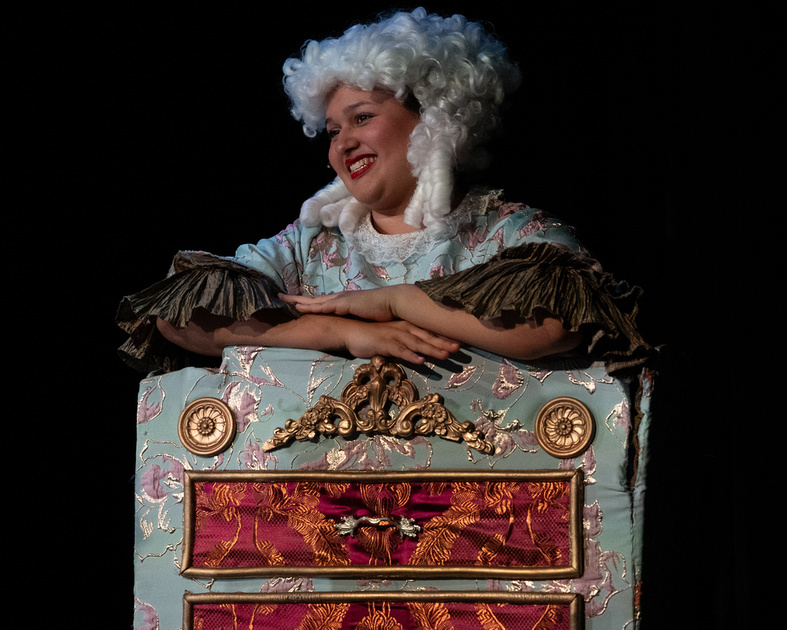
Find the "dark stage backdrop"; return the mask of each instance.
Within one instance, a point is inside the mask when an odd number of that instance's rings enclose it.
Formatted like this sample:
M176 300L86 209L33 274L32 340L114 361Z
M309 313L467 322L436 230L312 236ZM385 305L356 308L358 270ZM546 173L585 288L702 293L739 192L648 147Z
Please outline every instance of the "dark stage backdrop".
M609 272L645 288L641 323L650 342L667 347L663 415L656 420L647 535L645 610L649 628L742 628L752 603L748 576L753 553L742 511L724 508L723 501L746 495L735 475L712 480L714 465L730 465L726 434L737 421L739 398L716 379L729 362L730 332L743 316L746 279L741 267L731 261L729 243L747 206L738 186L748 166L734 147L749 131L737 113L755 79L744 65L737 36L747 16L634 3L577 9L564 3L430 3L430 11L456 12L491 23L523 68L524 82L511 104L487 183L506 189L508 198L548 210L570 223ZM43 267L71 329L56 351L65 360L58 370L93 373L88 413L76 419L86 446L99 431L90 466L103 469L101 501L118 515L98 532L108 540L97 562L122 582L107 598L123 623L131 608L135 396L139 376L121 363L114 353L124 338L112 321L120 298L161 278L178 248L231 254L237 245L270 236L296 218L301 202L330 180L324 143L306 139L289 113L281 87L281 65L306 39L338 34L354 20L366 20L389 6L375 2L270 11L259 2L164 7L163 2L92 12L39 16L29 29L35 34L22 52L43 57L51 100L42 98L36 109L48 132L31 124L30 143L53 162L35 194L56 219L26 248ZM693 603L691 618L675 617L676 599ZM746 435L735 439L738 459L748 451ZM711 623L696 626L697 614Z

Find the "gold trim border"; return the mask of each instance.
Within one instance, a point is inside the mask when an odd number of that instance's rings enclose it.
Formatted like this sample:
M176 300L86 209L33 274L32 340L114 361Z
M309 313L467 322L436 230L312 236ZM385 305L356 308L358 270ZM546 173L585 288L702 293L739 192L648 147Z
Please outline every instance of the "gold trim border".
M583 514L584 489L582 470L483 471L453 470L427 471L206 471L185 471L184 483L183 525L184 531L181 575L191 578L239 579L265 577L316 576L323 577L349 577L359 579L399 579L498 578L539 580L577 578L584 573L584 557ZM508 481L531 482L568 481L570 485L569 538L569 565L557 567L422 566L376 566L289 567L196 568L192 566L194 537L195 502L194 483L207 481L220 483L229 481L260 482L317 481L331 483L384 483L458 481L471 482Z
M494 604L498 603L520 605L538 605L549 604L569 606L569 630L584 630L584 601L579 593L550 593L495 591L427 591L405 592L397 591L351 592L245 593L193 593L186 591L183 598L183 630L193 630L193 614L194 606L200 604L282 604L353 603L416 602L430 602L441 603L458 602Z

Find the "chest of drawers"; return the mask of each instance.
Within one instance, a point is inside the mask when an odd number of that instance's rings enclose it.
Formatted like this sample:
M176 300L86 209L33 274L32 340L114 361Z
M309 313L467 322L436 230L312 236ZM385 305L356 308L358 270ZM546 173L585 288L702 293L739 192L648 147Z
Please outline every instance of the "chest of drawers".
M351 360L309 351L227 347L219 370L192 368L145 378L139 386L136 492L135 593L136 629L303 628L580 629L637 627L647 440L654 377L648 368L626 377L608 375L601 366L555 361L531 366L468 349L452 362L414 367L383 360Z

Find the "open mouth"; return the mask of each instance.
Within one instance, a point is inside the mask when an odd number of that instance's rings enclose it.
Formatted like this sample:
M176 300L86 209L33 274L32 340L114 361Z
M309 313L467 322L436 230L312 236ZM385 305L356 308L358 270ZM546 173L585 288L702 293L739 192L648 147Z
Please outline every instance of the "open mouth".
M350 173L351 179L356 179L365 173L372 165L376 160L376 156L363 156L347 163L347 167Z

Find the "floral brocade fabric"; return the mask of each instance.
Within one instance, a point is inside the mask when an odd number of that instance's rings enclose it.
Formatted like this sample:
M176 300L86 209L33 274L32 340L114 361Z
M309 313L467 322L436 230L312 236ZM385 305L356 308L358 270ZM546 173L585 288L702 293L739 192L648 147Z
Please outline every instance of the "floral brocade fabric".
M645 368L637 378L607 374L602 365L562 360L530 365L471 350L460 364L406 367L406 375L422 397L438 393L457 420L471 422L494 447L489 453L433 434L404 438L381 434L303 438L269 451L265 445L289 419L298 419L325 396L337 399L365 363L312 351L273 348L227 347L220 369L192 368L146 376L140 383L137 410L137 468L135 478L135 589L137 630L184 630L184 592L196 598L186 602L193 628L434 628L514 630L636 628L641 565L642 512L653 374ZM543 449L536 426L540 411L552 401L568 398L585 404L594 418L593 442L579 454L560 458ZM208 456L191 452L178 433L181 415L193 402L209 397L230 407L235 421L233 440L224 451ZM396 526L377 524L376 517L391 517ZM585 625L568 624L579 615ZM445 599L456 592L466 599Z
M511 604L420 602L405 602L381 605L342 602L319 604L259 604L201 605L194 608L195 626L198 630L222 630L228 628L242 628L250 630L291 630L295 628L322 630L422 630L426 628L458 630L570 630L568 605L546 604L525 607Z
M121 301L116 321L130 336L119 352L128 363L141 371L170 370L202 362L164 341L153 324L157 316L182 327L197 307L241 322L260 310L275 310L287 317L298 317L293 307L278 299L278 292L311 296L415 282L435 300L466 309L483 320L504 316L531 317L536 309L544 309L562 318L567 328L586 332L587 343L579 351L605 363L609 371L641 363L650 349L635 328L639 289L627 287L602 271L575 238L571 228L542 211L502 200L500 191L474 191L452 212L451 230L439 242L420 232L403 235L378 234L369 220L361 221L351 234L344 235L336 228L306 228L297 221L274 237L240 247L232 258L200 252L179 252L166 279Z
M193 543L193 567L223 569L282 566L319 567L389 565L529 568L567 566L570 559L569 539L570 485L566 482L415 482L368 484L304 482L269 483L239 482L195 484L195 531ZM374 519L394 522L402 513L420 524L411 537L391 526L380 526ZM344 532L335 526L350 514L371 515Z

